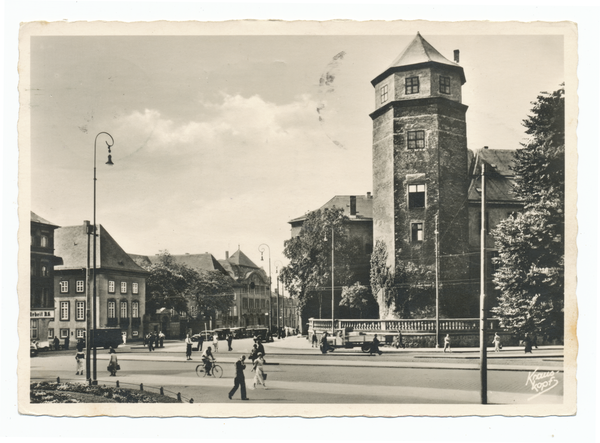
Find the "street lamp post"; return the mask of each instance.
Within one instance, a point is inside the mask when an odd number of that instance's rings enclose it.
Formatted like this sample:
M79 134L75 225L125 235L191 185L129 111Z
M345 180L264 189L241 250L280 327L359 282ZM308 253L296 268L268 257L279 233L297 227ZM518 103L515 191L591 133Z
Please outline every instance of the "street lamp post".
M280 331L280 307L279 296L280 296L279 292L280 271L279 272L280 267L283 267L283 263L279 260L276 260L275 263L276 267L276 271L277 277L276 276L277 288L276 292L277 294L277 332L279 335ZM282 285L282 290L283 288L283 283Z
M97 242L96 207L96 162L97 140L100 135L105 134L110 138L111 142L105 141L108 149L108 158L107 165L113 165L111 154L111 148L114 144L114 139L108 132L101 132L96 135L94 143L93 176L93 218L92 233L93 237L92 268L92 284L93 288L92 293L92 335L88 330L87 350L89 359L89 349L91 345L93 351L92 360L92 377L90 378L90 374L86 374L88 379L92 384L97 385L97 356L95 342L97 322L96 302L97 294L96 269L97 265ZM89 299L88 304L89 307Z
M332 224L332 237L331 241L332 245L331 256L331 274L332 296L331 307L332 313L331 312L332 317L332 337L335 336L335 332L334 301L334 246L334 228Z
M271 260L270 249L269 245L265 244L261 244L258 249L261 254L261 261L265 261L263 259L263 254L265 250L265 246L268 250L269 254L269 280L268 289L269 299L268 297L269 305L269 312L271 312ZM269 332L271 332L271 315L269 315Z

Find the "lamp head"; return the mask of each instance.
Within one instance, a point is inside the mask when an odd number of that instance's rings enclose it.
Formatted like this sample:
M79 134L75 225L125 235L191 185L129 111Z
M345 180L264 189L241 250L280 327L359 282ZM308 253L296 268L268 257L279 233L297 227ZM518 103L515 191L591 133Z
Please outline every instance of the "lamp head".
M105 163L108 165L114 165L114 163L112 161L112 157L109 153L108 157L108 161Z

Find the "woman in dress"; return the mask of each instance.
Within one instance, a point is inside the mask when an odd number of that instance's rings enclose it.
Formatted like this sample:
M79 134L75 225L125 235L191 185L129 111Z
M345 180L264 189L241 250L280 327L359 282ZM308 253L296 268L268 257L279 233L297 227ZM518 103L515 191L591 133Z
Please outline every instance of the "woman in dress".
M118 360L116 355L116 351L111 347L109 352L110 356L110 359L108 367L109 372L111 373L110 376L116 376L118 368Z
M259 352L257 357L254 362L252 371L256 372L255 373L253 388L256 389L257 384L261 385L266 389L264 378L264 372L263 365L266 364L262 353Z

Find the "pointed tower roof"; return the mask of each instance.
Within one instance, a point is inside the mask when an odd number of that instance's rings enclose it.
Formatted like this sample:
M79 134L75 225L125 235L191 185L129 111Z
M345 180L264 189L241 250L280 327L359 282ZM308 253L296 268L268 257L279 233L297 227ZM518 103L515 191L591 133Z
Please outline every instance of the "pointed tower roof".
M417 32L416 36L404 50L392 63L385 71L374 79L371 83L374 85L393 72L403 71L410 67L411 70L417 65L423 65L431 63L441 64L460 69L461 73L462 83L466 81L462 67L456 63L447 59L428 42Z
M231 255L228 260L229 262L237 265L242 266L258 269L260 268L250 260L242 251L238 249L235 253Z

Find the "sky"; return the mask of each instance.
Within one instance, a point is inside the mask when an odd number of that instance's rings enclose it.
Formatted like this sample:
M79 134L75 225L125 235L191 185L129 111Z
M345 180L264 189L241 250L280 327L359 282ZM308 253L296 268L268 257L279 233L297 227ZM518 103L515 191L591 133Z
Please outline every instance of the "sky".
M362 195L372 191L372 122L369 115L374 109L374 90L370 81L386 69L415 36L414 32L389 36L280 36L40 36L31 38L31 211L60 226L76 225L92 219L94 137L101 132L109 132L115 141L111 153L114 166L105 165L108 153L105 134L97 138L97 222L103 225L127 253L151 255L167 250L173 254L210 252L219 260L239 249L268 272L268 251L261 262L260 244L270 247L271 272L287 263L283 255L284 241L291 236L288 221L320 207L335 195ZM526 138L521 123L539 92L556 90L564 80L563 36L491 35L421 35L449 60L457 48L467 81L462 88L463 103L467 105L468 148L516 149Z

